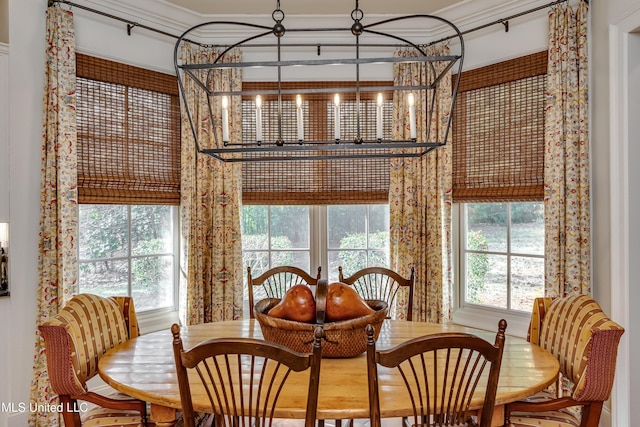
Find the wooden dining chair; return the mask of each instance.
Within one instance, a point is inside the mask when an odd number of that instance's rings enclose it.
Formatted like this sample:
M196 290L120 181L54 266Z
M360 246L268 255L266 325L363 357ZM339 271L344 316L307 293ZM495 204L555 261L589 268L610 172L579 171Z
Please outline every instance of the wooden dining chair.
M260 299L265 298L282 298L288 289L297 284L305 284L311 286L315 286L321 277L321 267L318 267L316 278L301 269L293 266L280 266L269 269L259 276L254 278L251 271L251 267L247 267L249 306L250 318L254 318L254 306L256 301L256 297Z
M381 427L381 402L378 384L378 367L384 367L393 370L383 375L397 375L401 377L406 387L406 398L413 408L413 415L402 419L404 427L457 426L469 427L474 426L487 427L491 425L505 339L506 321L500 319L497 333L493 344L477 336L464 333L442 333L424 336L412 339L387 350L376 350L373 326L367 325L367 357L370 416L371 427ZM473 417L469 407L482 405L479 419Z
M534 307L528 335L528 340L553 354L560 361L560 379L554 389L547 389L525 400L508 404L505 413L505 426L518 427L530 426L579 427L598 427L603 404L609 397L613 384L619 342L624 330L621 326L609 319L595 300L585 294L553 299L547 298L537 298L534 302ZM563 385L568 380L569 388L563 396Z
M99 360L106 352L119 344L139 335L139 331L133 301L130 297L120 297L106 298L90 294L80 294L75 296L54 316L37 327L45 341L47 370L52 389L60 398L65 427L118 426L147 426L147 408L145 402L120 393L105 395L90 391L87 386L87 381L96 375ZM80 411L85 407L77 402L84 401L97 405L86 411Z
M194 410L202 411L214 414L214 426L219 427L270 427L273 423L274 411L288 379L293 372L309 371L308 388L306 399L305 427L315 427L321 358L321 340L324 334L321 327L316 327L311 353L299 353L273 342L250 338L217 338L204 341L189 350L184 349L179 326L175 323L171 328L173 336L173 348L180 395L184 427L194 427Z
M412 320L413 302L414 274L414 268L412 268L409 278L405 278L393 270L382 267L370 267L362 269L348 277L344 277L342 266L339 266L339 281L353 286L356 291L365 299L378 299L387 302L389 309L389 318L396 319ZM403 304L397 304L401 299L404 299Z

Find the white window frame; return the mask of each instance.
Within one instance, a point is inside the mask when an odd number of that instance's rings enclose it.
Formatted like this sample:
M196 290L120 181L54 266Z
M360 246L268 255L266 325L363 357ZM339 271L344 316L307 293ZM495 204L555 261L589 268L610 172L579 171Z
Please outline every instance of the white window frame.
M180 266L180 237L179 206L171 206L171 212L173 227L173 233L172 250L174 259L173 268L173 287L174 294L173 298L174 306L141 311L136 308L136 313L141 333L149 333L170 328L173 323L179 323L179 317L178 308L179 304ZM128 287L128 293L131 294L131 270L129 270ZM131 255L129 246L129 253L127 257L119 257L122 259L132 259L137 257ZM130 220L131 208L133 205L127 205L128 209L128 217ZM131 234L131 224L129 219L128 224L128 233ZM78 245L78 260L80 259ZM79 282L79 290L81 291ZM78 209L81 209L79 204Z
M530 313L507 309L502 309L471 304L466 304L464 300L465 280L465 266L463 252L463 242L466 237L466 233L463 221L464 217L464 206L459 203L455 203L452 208L452 249L454 269L454 302L453 323L461 325L489 330L495 330L500 319L505 319L508 325L507 333L514 336L526 338L530 320Z

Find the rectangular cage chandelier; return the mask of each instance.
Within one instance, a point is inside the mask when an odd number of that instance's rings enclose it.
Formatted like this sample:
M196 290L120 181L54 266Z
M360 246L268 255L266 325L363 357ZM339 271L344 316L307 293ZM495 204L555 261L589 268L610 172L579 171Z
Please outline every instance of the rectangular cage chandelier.
M305 160L331 160L349 158L419 157L445 144L449 136L458 87L457 78L451 89L450 106L436 103L437 89L455 66L460 76L464 55L464 40L458 28L446 19L426 14L405 15L366 24L357 0L351 15L351 26L331 28L285 28L284 15L277 0L276 9L272 12L273 26L245 22L213 21L193 26L179 37L174 50L174 62L182 105L194 138L197 151L221 161L238 162ZM230 86L223 76L230 70L243 70L258 67L271 85L247 88ZM427 48L434 42L428 38L435 25L446 28L455 34L448 39L457 39L456 52L445 55L430 55ZM181 57L181 48L186 42L216 49L212 55L190 60ZM415 66L420 79L409 82L393 82L393 69L402 64ZM232 62L226 59L237 49L254 52L255 60ZM387 29L394 24L426 34L410 37L391 34ZM433 117L435 107L446 112L444 130L436 135ZM389 120L383 120L395 105L402 105L401 113L391 112L403 128L392 133ZM386 71L390 78L381 81L366 78L371 67ZM307 75L307 70L313 70L321 84L311 85L301 77ZM311 109L309 103L322 98L323 110ZM309 128L311 121L322 123L322 133ZM242 109L241 120L233 120L235 108ZM228 42L234 34L241 34L240 40ZM404 48L402 55L388 52ZM338 83L331 78L336 75L343 76ZM301 37L311 41L298 41Z

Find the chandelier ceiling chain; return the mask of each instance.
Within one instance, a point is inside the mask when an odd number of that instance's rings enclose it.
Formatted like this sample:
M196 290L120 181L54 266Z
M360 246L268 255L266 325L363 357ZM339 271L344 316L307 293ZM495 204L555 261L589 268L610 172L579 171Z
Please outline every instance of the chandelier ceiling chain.
M464 53L464 41L457 27L445 19L430 15L408 15L366 24L357 0L351 14L352 25L347 28L284 28L285 15L278 0L272 13L273 27L246 22L213 21L194 26L179 37L174 50L174 61L181 96L198 151L222 161L327 160L348 158L389 157L419 157L445 144L449 134L457 92L457 81L453 86L446 128L441 140L433 141L431 129L437 90L443 79L457 65L457 72L461 72ZM220 90L216 80L225 69L250 69L275 70L275 89L259 90ZM383 93L391 94L395 103L403 101L407 116L401 121L409 122L408 137L390 138L383 132ZM212 62L186 63L179 59L180 45L196 40L202 45L222 46L222 43L206 43L210 38L225 40L224 47ZM362 70L375 74L384 70L386 78L374 80L393 81L392 69L403 64L415 64L422 69L423 81L399 84L371 84L362 78ZM189 103L185 88L185 80L192 80L199 96L206 97L211 128L206 132L207 140L198 140L194 108ZM453 30L458 41L456 54L427 55L430 35L443 27ZM326 127L333 125L333 133L325 128L326 137L308 130L305 139L305 129L313 118L307 103L326 95ZM255 118L255 129L248 127L246 117L242 121L242 131L232 135L229 130L230 110L239 104L230 100L237 99L254 106L249 114ZM295 72L301 68L307 70L326 70L319 73L323 78L321 87L308 87ZM320 46L332 46L331 57L309 59L299 48L308 46L320 51ZM245 48L251 58L240 62L227 62L223 60L226 54L236 48ZM394 24L412 30L405 33L424 32L419 40L387 31ZM352 75L350 84L331 84L335 75ZM231 35L240 32L244 35L252 28L258 32L237 41L230 41ZM400 46L410 52L397 56L391 52ZM426 113L419 115L420 123L416 122L416 106ZM276 113L264 116L264 107ZM240 141L231 138L240 133L242 137ZM268 42L269 36L274 36L276 41ZM298 42L310 38L312 42ZM335 43L336 39L348 41Z

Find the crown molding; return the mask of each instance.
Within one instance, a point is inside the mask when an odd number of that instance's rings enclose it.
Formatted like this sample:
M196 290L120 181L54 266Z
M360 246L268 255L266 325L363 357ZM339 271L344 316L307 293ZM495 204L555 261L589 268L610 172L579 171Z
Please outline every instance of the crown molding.
M220 15L200 14L161 0L74 0L77 4L160 30L178 36L188 29L204 22L220 20L239 22L249 22L262 25L271 26L273 21L270 15L265 16L249 14ZM549 3L550 0L466 0L433 13L435 15L450 21L462 31L469 29ZM349 16L332 14L320 15L299 15L286 15L284 23L296 28L313 27L334 27L338 25L350 25L351 20ZM387 31L399 34L411 34L419 30L421 34L436 38L449 36L450 28L443 24L437 24L430 28L408 28L403 24L395 27L391 24L386 27ZM399 14L367 14L365 9L364 24L392 17L403 16ZM92 19L104 20L109 18L71 7L74 13ZM248 34L253 32L235 30L230 33ZM539 14L547 13L542 9ZM207 36L203 31L202 37ZM470 34L464 38L474 36ZM158 33L158 37L164 37Z

